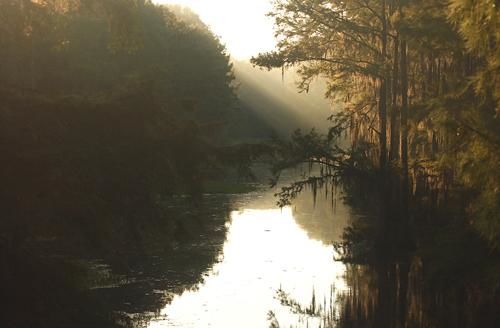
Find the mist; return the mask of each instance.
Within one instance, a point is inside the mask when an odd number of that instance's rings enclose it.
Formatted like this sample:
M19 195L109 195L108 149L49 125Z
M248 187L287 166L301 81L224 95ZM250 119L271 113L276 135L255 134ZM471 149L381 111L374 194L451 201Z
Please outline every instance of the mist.
M326 133L329 126L327 119L333 112L331 102L325 98L326 87L324 81L318 79L311 84L309 92L299 93L297 86L299 77L293 69L288 69L283 72L281 69L274 69L269 71L252 66L249 62L233 60L233 64L237 85L236 91L242 106L253 113L261 120L270 126L280 137L287 138L295 129L309 130L314 128L321 132Z

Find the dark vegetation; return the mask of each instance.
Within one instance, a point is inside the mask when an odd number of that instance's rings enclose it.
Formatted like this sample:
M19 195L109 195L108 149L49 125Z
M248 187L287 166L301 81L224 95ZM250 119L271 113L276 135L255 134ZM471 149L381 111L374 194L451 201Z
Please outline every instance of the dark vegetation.
M197 16L186 10L156 6L147 1L123 0L97 1L46 1L2 0L0 4L0 148L2 155L1 171L0 268L1 299L0 322L1 327L104 327L115 323L105 302L98 302L88 288L130 273L136 271L153 273L136 259L159 255L174 249L182 249L183 242L205 228L197 213L204 213L201 194L204 190L229 192L249 190L227 178L247 173L241 160L251 155L244 146L232 146L246 137L227 127L248 114L238 109L233 83L234 78L227 51ZM218 249L210 249L197 266L185 270L199 273L216 260ZM89 260L98 257L112 265L112 274L102 274ZM158 296L157 305L146 310L157 311L161 306L162 298ZM216 241L224 237L223 229L212 236ZM227 209L221 209L220 217L227 218ZM253 125L258 127L263 124L254 118Z
M408 1L320 1L278 0L272 14L280 41L276 51L259 55L252 60L255 65L267 68L296 66L301 74L300 88L306 90L315 77L324 77L329 85L326 96L340 104L341 109L331 117L332 127L328 134L295 132L290 141L277 144L275 173L276 179L283 170L309 163L303 178L282 189L278 205L288 205L302 190L311 189L315 197L332 193L341 187L348 202L366 214L345 231L343 243L336 245L342 260L352 264L348 276L354 289L347 297L339 317L332 316L334 322L350 327L422 327L495 326L500 302L500 170L499 64L498 3L494 1L430 0ZM347 138L349 146L342 146Z

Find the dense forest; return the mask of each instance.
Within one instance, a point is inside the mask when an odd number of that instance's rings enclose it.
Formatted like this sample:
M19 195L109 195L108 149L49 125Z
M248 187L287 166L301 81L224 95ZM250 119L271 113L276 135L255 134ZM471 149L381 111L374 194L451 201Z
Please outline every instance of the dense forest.
M287 207L304 193L332 200L332 214L339 197L361 215L344 231L342 241L333 243L352 289L335 312L316 314L314 309L304 310L304 315L323 316L324 327L459 327L490 326L499 319L500 293L500 23L497 0L275 0L270 17L275 21L276 50L254 56L250 64L273 72L255 72L249 63L233 62L221 41L191 10L178 6L160 6L146 0L0 0L0 148L1 154L0 297L6 301L0 309L0 327L141 327L171 299L156 291L172 289L172 281L181 281L183 290L193 287L220 257L233 204L228 195L255 191L255 172L271 166L271 187L279 186L276 206ZM285 81L296 80L300 96L292 94ZM127 285L126 297L106 287ZM283 298L282 304L295 305L294 300ZM326 116L325 106L333 107Z
M43 1L2 1L2 63L1 67L3 182L2 202L6 219L1 222L9 230L15 230L7 244L14 248L30 234L30 230L53 226L46 220L66 218L90 227L95 226L84 221L92 217L100 222L103 215L137 216L136 210L150 208L157 194L198 187L203 175L207 173L214 155L208 153L208 146L223 143L223 129L212 129L233 117L231 104L236 100L231 85L233 78L228 57L222 45L206 28L193 26L179 21L168 9L141 2Z
M467 210L469 222L494 249L499 247L500 201L498 167L500 150L499 119L499 92L498 77L500 61L498 19L495 1L472 2L468 1L362 1L345 2L325 1L277 1L272 16L276 19L277 33L281 41L276 52L262 54L252 60L255 64L269 68L299 65L302 78L299 88L306 89L315 77L322 76L328 80L327 95L342 104L342 110L331 117L332 127L328 136L320 143L332 143L345 132L349 133L352 147L347 151L335 148L325 149L325 144L318 145L318 155L309 147L304 158L314 158L331 168L342 168L345 156L357 156L383 177L380 184L391 184L390 177L398 177L404 201L409 196L412 200L422 202L421 206L433 207L448 203L448 198L458 194L466 198L461 203ZM324 182L336 175L325 171ZM315 139L313 134L309 140L314 143Z
M0 221L1 273L2 296L11 306L2 306L0 320L11 327L59 326L67 327L65 314L56 319L47 314L84 308L68 290L76 292L85 288L80 278L88 279L87 268L67 260L68 256L105 257L117 261L119 267L128 266L130 255L157 252L151 245L169 248L188 223L180 221L178 213L167 210L159 197L185 193L196 199L204 188L225 189L225 185L204 182L226 175L230 164L238 170L230 145L245 137L229 127L245 114L237 109L232 66L224 46L193 13L180 8L155 6L148 1L121 0L111 1L37 1L1 0L0 5L0 148L2 153L1 190L2 217ZM265 126L254 118L254 127ZM271 131L263 127L261 136Z

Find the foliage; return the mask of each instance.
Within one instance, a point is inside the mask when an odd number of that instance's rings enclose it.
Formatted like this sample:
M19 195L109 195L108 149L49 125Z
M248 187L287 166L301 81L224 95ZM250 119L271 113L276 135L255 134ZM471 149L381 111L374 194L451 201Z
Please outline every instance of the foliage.
M345 123L342 116L335 116L332 120L336 123L327 135L322 135L313 130L306 134L300 130L296 130L289 141L277 141L273 143L273 161L271 185L276 186L283 171L294 168L302 170L302 178L282 188L275 196L279 196L278 205L282 207L289 205L302 191L308 188L312 191L315 200L319 190L324 190L327 195L334 194L339 185L346 189L353 188L361 181L372 183L376 173L376 169L371 162L369 158L370 149L368 145L361 143L346 149L339 146L340 135L338 129Z
M71 255L107 257L126 268L135 254L151 254L159 248L167 249L174 244L187 224L164 203L164 199L181 192L196 198L201 193L204 179L221 176L229 164L237 166L239 156L227 165L219 145L228 143L229 136L224 134L225 125L236 119L232 69L225 49L205 25L184 23L167 8L154 5L148 1L124 0L102 1L84 0L1 1L0 6L0 147L2 158L0 201L2 210L0 222L0 278L4 284L32 274L33 263L47 263L45 246L63 257ZM21 300L13 307L21 311L43 305L36 317L47 326L66 326L43 316L57 310L53 299L47 298L47 305L36 295L33 302L23 308ZM15 322L16 309L11 313L1 312L2 322ZM69 283L65 294L81 293ZM1 293L6 300L13 288ZM39 326L36 322L18 326ZM52 274L50 261L47 276ZM45 279L35 280L46 285Z
M447 203L450 193L466 193L469 221L492 247L497 247L500 234L498 210L500 178L497 173L500 149L499 92L498 9L495 1L441 0L391 1L351 0L347 1L305 0L279 0L274 2L274 8L270 15L275 21L276 33L279 40L276 51L262 54L252 59L254 64L267 68L292 65L300 67L301 79L300 88L306 90L313 79L319 76L327 79L329 87L327 96L342 104L342 109L333 125L336 137L347 131L354 151L332 167L342 176L343 163L366 145L364 157L372 163L369 171L378 166L380 179L372 180L382 188L378 193L387 194L388 185L394 192L385 201L390 200L405 204L408 200L414 206L443 207L456 205ZM300 157L302 161L338 155L338 150L334 146L314 154L325 141L309 139L310 145L300 148L290 146L291 151L302 155L288 155L287 158ZM297 185L286 191L290 197L302 189ZM284 165L293 166L299 162L291 160ZM321 184L319 180L312 179L308 184Z

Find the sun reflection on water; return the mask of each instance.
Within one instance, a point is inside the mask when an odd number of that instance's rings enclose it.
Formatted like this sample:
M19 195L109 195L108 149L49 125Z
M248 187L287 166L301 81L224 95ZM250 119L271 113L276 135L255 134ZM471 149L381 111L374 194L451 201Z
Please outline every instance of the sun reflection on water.
M223 256L207 275L204 281L195 288L173 297L172 302L163 309L160 316L149 324L149 328L170 327L269 327L268 312L272 311L282 326L296 325L300 318L294 314L276 298L277 292L280 288L305 307L310 305L313 289L317 303L329 305L332 285L334 289L333 300L339 292L347 290L343 279L345 268L343 264L333 260L335 254L333 248L319 241L310 239L305 231L295 221L291 207L282 209L249 209L231 212L231 223L223 250ZM314 319L303 325L314 327Z

